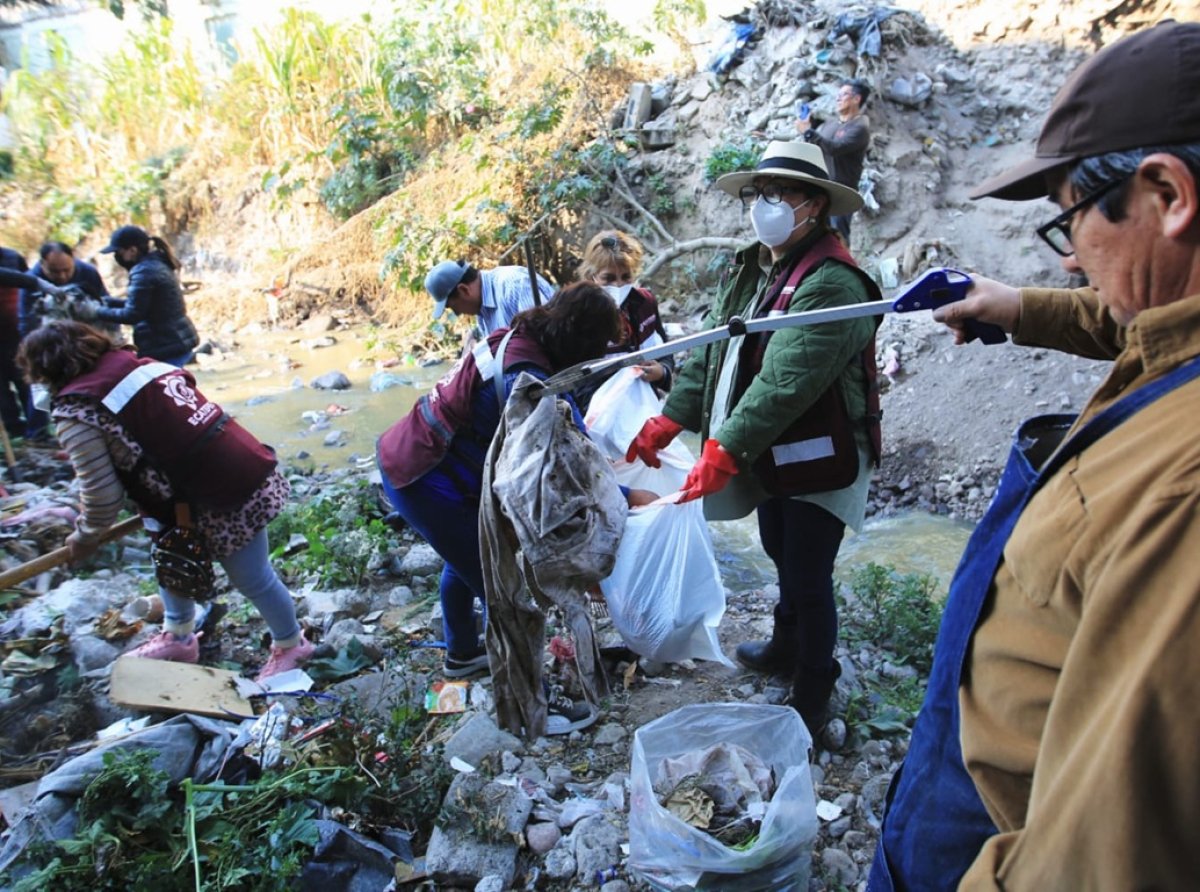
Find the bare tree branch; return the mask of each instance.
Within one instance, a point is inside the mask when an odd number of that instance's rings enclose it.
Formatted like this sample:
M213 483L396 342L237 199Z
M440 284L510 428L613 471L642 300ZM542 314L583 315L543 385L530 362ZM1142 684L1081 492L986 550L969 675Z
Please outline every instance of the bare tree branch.
M677 257L700 250L713 248L735 250L746 246L746 240L727 237L702 237L681 242L674 242L668 247L656 254L649 264L642 271L640 278L650 278L657 271L666 264Z

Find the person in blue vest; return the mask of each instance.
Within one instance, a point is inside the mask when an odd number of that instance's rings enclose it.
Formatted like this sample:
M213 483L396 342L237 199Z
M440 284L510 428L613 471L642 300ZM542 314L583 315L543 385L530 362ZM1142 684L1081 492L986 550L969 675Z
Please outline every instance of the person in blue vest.
M904 763L895 776L868 885L869 890L1179 890L1200 888L1200 764L1194 751L1200 735L1200 445L1194 422L1200 412L1200 23L1167 21L1116 41L1074 70L1054 99L1032 158L980 185L973 196L1017 200L1048 198L1062 210L1035 230L1068 272L1086 275L1090 287L1077 290L1017 289L983 279L964 300L935 312L963 338L966 320L998 324L1020 344L1113 360L1110 373L1078 416L1042 416L1022 423L992 504L970 540L950 587L928 687Z
M49 399L40 408L49 411L60 441L76 470L82 512L66 543L74 563L94 553L128 497L135 503L152 538L179 521L182 504L209 555L223 566L231 584L256 606L272 633L272 649L257 677L261 680L303 664L314 651L298 623L291 594L269 563L267 524L284 509L290 490L286 479L277 469L276 454L197 390L191 374L165 362L137 358L131 348L118 348L105 334L77 320L55 320L31 332L22 343L17 359L32 384ZM165 608L163 630L130 653L136 657L193 663L199 659L195 600L159 584Z

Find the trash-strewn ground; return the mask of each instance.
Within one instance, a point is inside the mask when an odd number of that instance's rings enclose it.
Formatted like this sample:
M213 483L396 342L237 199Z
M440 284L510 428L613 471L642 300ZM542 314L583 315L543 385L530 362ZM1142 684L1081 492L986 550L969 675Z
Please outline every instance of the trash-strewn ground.
M613 646L607 667L613 690L596 725L568 736L525 742L494 729L488 681L470 684L465 713L429 715L424 696L440 675L435 612L438 564L411 535L375 531L386 547L360 563L357 583L314 580L302 541L283 548L276 562L288 572L323 662L314 697L280 697L298 720L280 745L270 792L203 791L193 812L200 840L190 851L182 835L186 812L177 779L152 781L145 766L111 767L104 783L149 792L126 806L137 832L101 823L121 815L85 811L82 827L95 831L83 876L64 874L28 888L96 888L96 864L127 867L154 827L175 856L145 888L193 888L192 869L238 888L236 855L291 889L290 870L328 888L349 888L357 871L365 888L384 888L389 870L400 888L419 888L436 871L441 889L570 889L594 886L600 871L606 892L645 888L628 870L632 743L636 729L689 703L778 704L787 682L712 663L653 664ZM1053 12L963 2L931 4L885 28L884 57L863 69L883 85L901 76L910 87L928 82L928 95L914 103L878 95L869 110L876 138L867 162L880 208L856 220L852 248L865 266L906 280L930 265L954 265L1018 283L1067 284L1066 278L1030 235L1049 206L967 202L968 188L1026 152L1057 83L1083 50L1083 34L1130 27L1132 18L1088 3ZM951 336L924 316L886 319L879 335L886 448L870 501L873 514L917 509L973 521L984 511L1017 421L1037 412L1077 411L1105 373L1104 365L1013 347L953 346ZM95 733L133 717L108 699L106 678L114 658L155 629L133 609L150 591L145 538L133 535L84 570L52 572L0 597L0 803L10 823L19 812L13 789L62 770L97 747ZM920 699L925 654L936 618L920 580L867 570L842 585L841 677L830 722L814 742L811 771L818 811L810 890L860 888L873 850L881 803ZM794 96L820 97L856 60L844 44L818 66L808 62L832 22L833 4L819 4L789 25L767 32L723 83L704 74L672 78L668 115L681 134L680 150L647 155L643 177L666 176L688 209L675 223L679 236L747 233L727 203L704 182L699 157L756 129L786 128ZM29 489L5 481L16 500L0 500L3 518L41 509L0 531L9 566L56 548L70 529L70 496L61 485L47 505L32 504L52 482L70 476L51 451L17 445L18 468ZM252 675L265 656L262 623L238 596L225 596L206 631L203 664ZM720 636L723 651L769 633L774 592L769 588L729 591ZM199 753L224 752L226 784L256 783L266 739L235 747L236 725L185 731ZM297 476L298 502L359 486L359 474ZM675 295L663 281L671 321L693 326L703 296ZM212 333L223 324L215 299L192 304ZM369 533L331 537L350 564ZM260 821L254 833L218 820L225 813ZM228 228L229 256L237 254L237 228ZM255 847L256 833L272 840L274 851ZM265 813L288 818L267 828ZM220 260L221 240L207 247Z

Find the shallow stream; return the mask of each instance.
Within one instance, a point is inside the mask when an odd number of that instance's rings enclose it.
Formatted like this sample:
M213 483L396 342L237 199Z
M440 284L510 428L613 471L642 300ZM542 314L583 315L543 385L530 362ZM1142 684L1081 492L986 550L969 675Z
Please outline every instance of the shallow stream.
M372 375L379 371L369 357L369 344L379 342L379 333L343 328L330 335L337 343L317 349L306 344L314 340L294 332L265 332L243 340L237 350L191 367L204 394L217 401L264 441L274 445L285 462L331 468L351 466L373 468L374 443L379 434L410 409L414 403L449 367L446 363L422 369L411 361L385 370L409 383L374 393L368 389ZM928 574L938 580L938 591L944 595L972 526L921 512L869 519L859 534L849 534L838 557L839 574L870 562L894 566L898 571ZM773 567L759 547L754 518L711 524L712 536L728 589L755 589L775 580ZM345 373L352 385L348 391L316 390L309 386L313 379L331 370ZM326 420L315 423L305 413L328 413ZM338 445L324 445L336 430ZM694 438L688 444L697 455L699 442Z

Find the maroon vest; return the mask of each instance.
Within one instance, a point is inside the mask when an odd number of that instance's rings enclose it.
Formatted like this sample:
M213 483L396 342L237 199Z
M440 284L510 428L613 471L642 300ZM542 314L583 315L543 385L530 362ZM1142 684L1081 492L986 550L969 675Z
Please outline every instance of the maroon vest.
M449 372L425 395L418 400L409 414L394 424L378 439L377 453L381 468L390 483L398 489L411 484L439 465L449 449L455 435L470 424L474 396L484 378L479 366L481 356L488 365L509 329L501 328L489 334L485 343L476 345L474 350L463 355ZM517 328L505 349L504 370L510 370L520 364L531 364L550 373L552 366L538 342ZM491 380L496 371L488 368L487 380Z
M620 308L621 312L623 330L621 340L608 344L606 355L637 351L656 329L663 341L667 341L665 331L660 328L660 319L657 308L657 302L652 293L646 289L634 287Z
M848 486L857 478L859 460L853 425L840 390L837 380L798 418L755 463L755 470L765 487L772 495L787 496L835 490ZM816 241L787 273L781 273L777 280L778 290L763 311L787 313L794 292L806 276L825 262L838 262L850 267L863 281L872 300L881 299L879 288L873 280L859 268L841 241L831 233ZM874 332L858 358L866 379L866 421L873 462L877 467L882 456L881 410L875 358L876 342ZM774 447L787 447L791 444L810 442L827 437L833 446L833 454L820 458L778 466L774 460ZM739 380L746 383L761 370L770 332L758 337L744 369L739 370Z
M199 507L217 511L233 510L243 504L271 474L277 463L274 453L195 388L195 379L188 371L149 359L137 359L132 350L123 349L106 352L93 369L69 382L58 396L83 396L109 410L144 453L142 461L168 478L174 495ZM138 481L140 466L128 471L117 471L130 496L150 514L161 514L164 508Z

